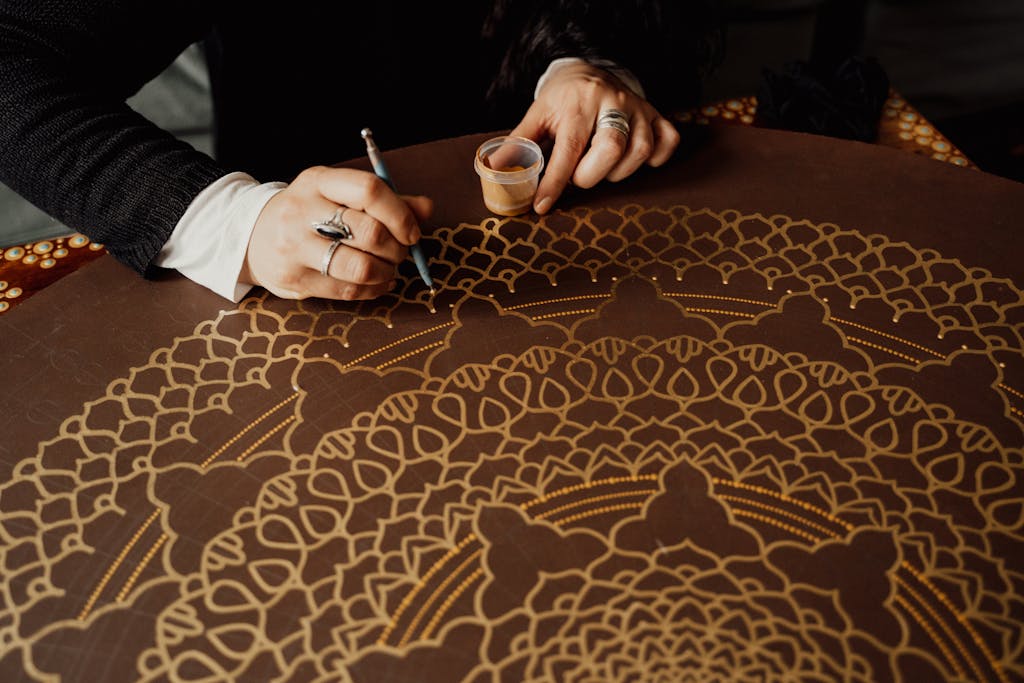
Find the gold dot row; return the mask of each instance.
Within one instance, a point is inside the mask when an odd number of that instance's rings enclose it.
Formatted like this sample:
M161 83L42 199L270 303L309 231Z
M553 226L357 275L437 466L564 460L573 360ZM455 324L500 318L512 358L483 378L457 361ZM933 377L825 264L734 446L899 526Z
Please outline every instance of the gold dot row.
M911 597L915 599L941 628L963 657L971 666L979 681L986 679L978 669L976 664L968 654L960 641L945 622L928 602L914 590L910 586L907 582L897 575L895 580ZM931 639L939 646L947 660L956 670L961 678L965 676L965 672L959 661L946 646L945 642L924 618L920 613L913 609L909 602L904 601L904 606L921 626L925 629ZM903 599L897 594L896 599Z
M579 309L567 311L551 313L534 316L530 318L535 321L571 315L581 315L594 313L596 309Z
M849 531L853 531L855 527L851 524L814 505L780 493L762 486L728 480L717 477L712 477L712 482L716 485L721 485L751 491L788 502L823 517L836 524L845 528Z
M377 354L399 345L417 337L428 334L447 327L453 326L454 322L443 323L407 336L401 339L394 341L365 354L345 364L344 368L349 368L360 362Z
M439 347L443 345L444 341L438 341L400 355L377 366L376 369L380 370L427 350Z
M215 459L246 434L249 430L253 428L269 416L288 403L297 399L299 394L293 393L266 411L237 433L200 464L200 467L204 469Z
M439 608L437 612L428 624L422 635L424 639L428 638L434 629L457 598L474 582L483 574L483 568L478 568L463 581L445 600Z
M798 528L762 514L746 510L731 508L733 513L738 516L751 518L756 520L782 529L792 534L806 539L814 543L821 541L821 538Z
M898 594L894 595L894 601L906 610L917 623L923 628L934 643L939 647L947 661L956 671L959 678L964 678L966 673L958 660L953 655L944 641L940 639L934 629L913 606Z
M915 364L919 364L921 362L919 359L887 347L877 344L849 335L846 337L852 342L858 343L868 347L883 351L897 357L908 361Z
M975 643L984 654L1002 682L1009 683L1004 674L1001 667L990 650L965 617L955 607L946 595L936 587L907 561L902 561L901 565L909 571L915 578L929 589L935 596L955 617L968 631Z
M829 320L864 330L875 334L882 337L888 338L914 348L924 351L941 359L948 358L943 354L934 350L901 337L887 333L862 324L835 317L830 316Z
M624 504L609 505L582 512L560 519L554 521L553 523L559 527L590 517L613 512L628 510L639 510L643 508L644 503L628 503Z
M827 536L838 538L842 538L839 534L823 526L809 520L797 514L766 503L747 499L739 496L735 496L726 494L723 494L718 497L729 502L740 502L744 504L770 511L788 518L798 521L823 533Z
M137 530L130 540L124 547L107 570L96 587L93 591L78 617L79 620L83 620L87 617L101 593L117 569L137 542L152 523L159 516L160 510L155 510Z
M453 591L447 596L422 632L421 638L427 639L434 629L454 602L468 587L472 583L483 574L483 568L477 568ZM467 565L482 553L482 549L472 554L451 574L432 596L441 593ZM401 647L407 644L420 617L426 613L429 602L423 606L417 615L417 619L412 623L399 645Z
M116 598L118 602L123 602L134 585L141 573L148 564L159 549L169 539L165 532L158 539L149 549L139 564L135 568Z
M570 509L576 508L593 503L620 498L639 496L647 496L657 492L657 489L641 489L634 491L619 492L590 497L585 499L562 505L534 516L535 519L544 519Z
M613 477L573 485L561 488L527 502L520 505L521 509L526 510L535 505L541 504L547 501L565 494L606 485L612 485L622 483L635 483L641 481L657 481L658 477L654 474Z
M470 542L476 539L475 534L471 533L453 547L424 574L415 587L402 600L391 621L378 640L378 644L383 644L392 633L401 617L418 593L440 569L446 563L465 548Z

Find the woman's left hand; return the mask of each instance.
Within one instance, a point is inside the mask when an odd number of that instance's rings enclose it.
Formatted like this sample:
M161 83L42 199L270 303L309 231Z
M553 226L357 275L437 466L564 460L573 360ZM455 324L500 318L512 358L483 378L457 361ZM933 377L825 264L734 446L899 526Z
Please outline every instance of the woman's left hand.
M539 141L554 138L554 145L534 200L534 211L542 214L550 210L570 180L579 187L588 188L605 179L615 182L632 175L641 165L659 166L668 160L679 144L680 136L675 127L648 102L635 94L616 77L603 69L583 62L562 67L545 82L535 101L512 134ZM610 108L624 112L628 122L628 133L612 127L598 127L599 117Z

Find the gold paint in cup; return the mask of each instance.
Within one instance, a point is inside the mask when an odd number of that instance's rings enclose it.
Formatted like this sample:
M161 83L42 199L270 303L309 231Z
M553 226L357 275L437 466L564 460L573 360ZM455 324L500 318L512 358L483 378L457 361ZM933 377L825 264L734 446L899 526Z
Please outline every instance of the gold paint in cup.
M484 203L491 212L504 216L515 216L531 210L544 162L542 151L536 143L526 138L511 136L501 136L482 143L477 149L474 166L480 178Z

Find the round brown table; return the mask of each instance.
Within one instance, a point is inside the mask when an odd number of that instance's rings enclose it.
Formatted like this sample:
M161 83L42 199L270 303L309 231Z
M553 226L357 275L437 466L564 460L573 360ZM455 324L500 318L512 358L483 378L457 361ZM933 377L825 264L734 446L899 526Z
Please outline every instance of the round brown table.
M4 680L629 681L680 680L1022 680L1024 560L1024 281L1019 232L1024 196L1021 185L875 146L739 127L703 129L668 167L569 196L554 214L506 219L486 215L470 162L481 135L386 154L400 187L438 197L437 216L423 243L441 292L432 297L410 270L394 295L370 303L287 302L257 292L235 307L178 276L147 283L107 258L81 268L0 319L4 388L0 424L0 671Z

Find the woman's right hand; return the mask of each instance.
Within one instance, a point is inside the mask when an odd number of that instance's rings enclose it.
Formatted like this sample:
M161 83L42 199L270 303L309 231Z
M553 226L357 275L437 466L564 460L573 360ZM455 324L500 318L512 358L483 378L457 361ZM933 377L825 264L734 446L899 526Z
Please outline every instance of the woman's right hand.
M306 169L287 187L269 200L260 214L253 230L239 279L243 283L261 286L281 298L298 299L313 297L347 300L373 299L394 288L397 265L407 257L409 247L421 238L419 223L428 219L434 205L429 198L421 196L398 196L375 174L359 170L319 166ZM313 223L329 221L340 208L342 212L340 219L351 228L352 238L342 240L330 259L326 275L321 274L321 267L332 241L314 232Z

